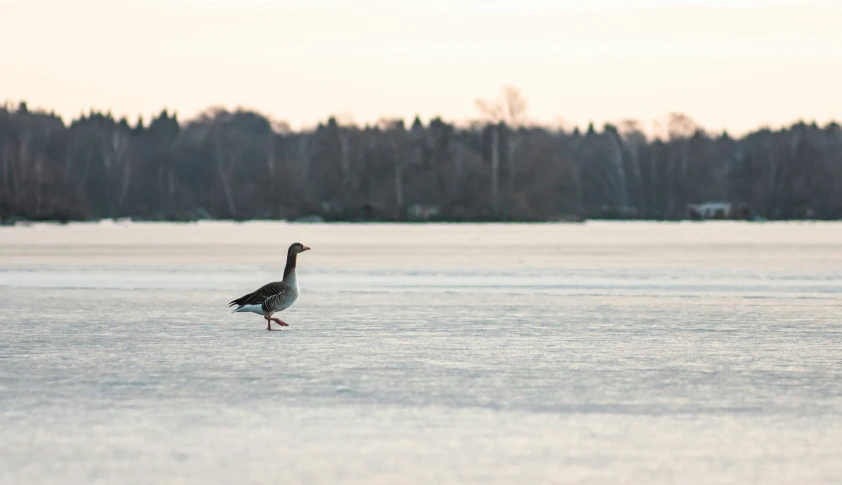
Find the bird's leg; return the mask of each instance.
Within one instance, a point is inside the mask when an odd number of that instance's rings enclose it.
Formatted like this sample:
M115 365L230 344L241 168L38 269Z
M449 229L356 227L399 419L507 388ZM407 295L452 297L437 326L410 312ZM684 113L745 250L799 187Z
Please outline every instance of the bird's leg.
M271 325L271 321L269 316L265 314L264 318L266 319L267 323L267 331L271 331L272 330Z
M275 322L280 326L289 326L288 324L284 322L277 318L270 318L270 320Z

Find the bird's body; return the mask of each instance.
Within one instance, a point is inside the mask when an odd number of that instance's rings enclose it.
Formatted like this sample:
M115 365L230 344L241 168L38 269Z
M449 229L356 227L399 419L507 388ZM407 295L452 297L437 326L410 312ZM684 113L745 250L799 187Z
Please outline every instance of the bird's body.
M269 283L254 291L230 302L229 306L237 306L232 313L243 312L249 312L261 315L267 320L267 330L271 330L271 322L274 321L282 326L288 326L286 323L276 318L272 318L273 314L289 308L297 299L300 293L295 270L297 262L298 253L311 249L298 243L294 243L289 247L286 264L282 281Z
M293 271L291 277L287 277L284 281L269 283L256 290L230 303L240 305L233 312L250 312L262 315L270 315L273 313L282 311L291 306L295 301L299 294L299 288L297 284L297 280Z

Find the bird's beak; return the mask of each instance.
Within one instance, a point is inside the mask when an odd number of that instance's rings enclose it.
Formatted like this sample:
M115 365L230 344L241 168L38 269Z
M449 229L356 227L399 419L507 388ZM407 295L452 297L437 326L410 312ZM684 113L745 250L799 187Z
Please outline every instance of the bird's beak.
M311 249L311 248L307 246L303 246L303 247L302 251L306 251Z

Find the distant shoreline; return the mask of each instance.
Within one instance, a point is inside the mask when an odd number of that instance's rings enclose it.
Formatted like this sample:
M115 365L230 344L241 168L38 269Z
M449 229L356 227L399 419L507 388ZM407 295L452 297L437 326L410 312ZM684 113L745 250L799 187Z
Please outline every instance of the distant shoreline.
M672 114L664 137L647 138L635 124L566 130L489 119L469 126L459 126L440 120L385 120L373 126L358 126L331 118L311 129L293 132L254 110L213 108L186 122L165 110L151 120L134 123L100 112L84 113L68 124L52 113L7 104L0 107L0 129L13 135L0 138L0 225L28 221L64 222L126 217L135 220L186 222L198 220L284 220L298 222L524 223L581 222L588 220L842 220L842 127L837 123L819 124L799 122L780 130L761 129L736 139L727 133L709 133L683 114Z
M226 219L166 220L120 218L114 219L104 218L92 220L26 220L20 219L9 221L0 221L0 227L23 227L41 224L52 225L87 224L93 225L100 224L164 224L183 225L205 223L229 223L238 224L261 223L280 223L302 225L318 224L329 225L341 225L345 224L362 225L438 225L543 225L554 224L577 225L591 222L602 223L610 222L617 223L742 223L750 224L767 223L827 223L842 222L838 219L789 219L767 220L715 219L694 220L690 219L620 219L598 218L575 220L517 221L485 220L429 220L425 221L387 220L330 220L310 221L278 219L248 219L244 220Z

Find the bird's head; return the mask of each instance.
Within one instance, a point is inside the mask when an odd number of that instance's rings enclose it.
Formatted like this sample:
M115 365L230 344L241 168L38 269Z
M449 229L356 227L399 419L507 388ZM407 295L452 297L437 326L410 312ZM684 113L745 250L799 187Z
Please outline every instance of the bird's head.
M297 254L311 249L311 248L300 243L296 242L291 245L288 252Z

